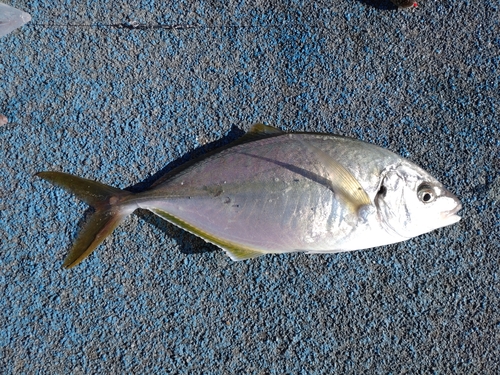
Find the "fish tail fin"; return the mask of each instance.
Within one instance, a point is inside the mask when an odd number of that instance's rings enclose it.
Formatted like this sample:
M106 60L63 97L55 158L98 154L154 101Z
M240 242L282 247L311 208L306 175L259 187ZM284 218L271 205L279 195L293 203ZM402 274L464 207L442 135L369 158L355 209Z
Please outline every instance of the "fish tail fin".
M130 199L133 193L119 189L94 181L61 172L46 171L35 174L39 177L73 194L94 208L94 212L82 230L63 263L63 268L71 268L77 265L84 259L91 254L96 247L129 215L137 208L136 204Z

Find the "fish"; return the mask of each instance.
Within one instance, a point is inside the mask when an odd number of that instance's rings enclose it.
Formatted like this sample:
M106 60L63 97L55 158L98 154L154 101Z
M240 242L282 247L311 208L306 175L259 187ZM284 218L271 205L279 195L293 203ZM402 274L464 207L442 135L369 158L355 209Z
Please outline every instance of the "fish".
M95 210L75 241L63 264L65 268L74 267L90 254L125 218L139 208L148 210L165 220L223 249L232 260L237 261L255 258L267 254L298 252L313 253L333 253L371 248L404 241L435 229L456 223L462 218L456 214L462 207L460 201L436 179L415 164L388 150L367 142L339 135L318 133L289 133L268 125L256 124L240 139L178 167L157 180L146 191L132 192L61 172L53 171L38 172L37 176L76 195Z

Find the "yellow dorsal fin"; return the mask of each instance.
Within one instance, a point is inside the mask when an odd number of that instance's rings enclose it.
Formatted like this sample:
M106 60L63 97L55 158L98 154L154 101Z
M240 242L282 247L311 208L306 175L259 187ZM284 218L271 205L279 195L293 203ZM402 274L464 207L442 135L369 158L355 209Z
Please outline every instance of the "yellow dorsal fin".
M248 132L247 135L248 133L255 134L267 135L278 134L283 134L285 133L281 130L272 126L267 125L260 123L256 123L258 124L254 124Z
M256 123L258 124L253 125L248 132L231 144L231 146L246 143L257 140L276 136L281 135L286 133L281 130L271 126L265 125L261 123Z

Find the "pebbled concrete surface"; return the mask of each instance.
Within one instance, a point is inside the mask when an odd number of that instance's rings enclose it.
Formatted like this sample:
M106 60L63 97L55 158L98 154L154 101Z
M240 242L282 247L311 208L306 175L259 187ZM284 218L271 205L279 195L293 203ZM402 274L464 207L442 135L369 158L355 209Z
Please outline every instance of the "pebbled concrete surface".
M0 40L0 111L9 121L0 128L0 368L2 373L187 373L194 374L431 373L492 374L500 372L499 200L500 178L499 95L500 44L499 3L494 1L421 1L417 10L396 11L389 1L349 0L325 1L136 1L71 2L34 0L10 2L33 15L33 21ZM218 249L142 211L131 217L84 263L70 272L59 268L84 216L86 205L32 176L39 170L61 170L121 187L148 184L155 175L234 138L259 120L289 130L333 132L370 141L408 157L432 173L463 200L462 222L400 244L365 251L327 255L282 254L234 264ZM142 29L127 28L134 21L146 26Z

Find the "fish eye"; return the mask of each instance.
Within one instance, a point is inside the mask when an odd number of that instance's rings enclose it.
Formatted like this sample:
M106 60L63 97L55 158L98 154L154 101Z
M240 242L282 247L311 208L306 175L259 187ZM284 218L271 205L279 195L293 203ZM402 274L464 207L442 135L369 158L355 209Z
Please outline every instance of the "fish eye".
M436 199L436 195L433 189L430 185L424 183L422 184L421 184L417 190L417 194L420 201L424 203L428 203L432 202Z
M383 199L386 196L387 192L387 188L385 186L381 185L378 192L377 191L377 195L382 197Z

